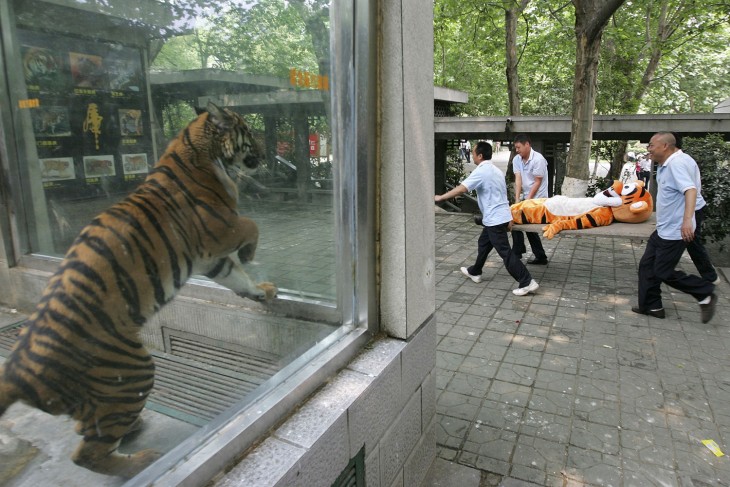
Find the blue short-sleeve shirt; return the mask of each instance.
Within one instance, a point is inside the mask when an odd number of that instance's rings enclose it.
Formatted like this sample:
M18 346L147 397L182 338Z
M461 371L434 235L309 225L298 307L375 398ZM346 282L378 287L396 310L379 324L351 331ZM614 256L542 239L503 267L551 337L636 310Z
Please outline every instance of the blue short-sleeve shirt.
M685 204L684 193L690 189L696 189L699 193L701 188L699 168L693 158L679 150L667 159L662 165L658 166L656 179L658 183L656 210L657 223L656 227L659 237L666 240L682 240L681 229L684 216ZM693 225L696 224L693 215Z
M538 151L531 149L529 159L525 162L520 155L516 155L513 159L513 172L516 174L520 173L522 178L522 186L523 200L527 197L537 177L543 178L534 198L545 198L549 197L548 190L548 180L547 161Z
M465 186L469 191L476 190L478 204L483 216L482 223L486 226L494 226L506 223L512 220L512 217L507 196L507 190L504 175L501 170L496 167L489 161L482 161L461 184Z

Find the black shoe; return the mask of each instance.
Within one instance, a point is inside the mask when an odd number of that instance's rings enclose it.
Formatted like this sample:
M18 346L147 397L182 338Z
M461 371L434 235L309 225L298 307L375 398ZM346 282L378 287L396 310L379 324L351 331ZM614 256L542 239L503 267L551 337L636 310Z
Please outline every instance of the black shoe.
M716 304L717 300L717 297L713 292L710 296L710 302L706 304L700 304L701 318L702 323L708 323L713 317L715 313Z
M526 264L539 265L547 265L548 263L548 259L546 258L539 259L534 257L526 262L528 263Z
M660 319L665 319L665 312L664 307L656 310L643 310L637 306L634 306L630 309L635 313L651 316Z

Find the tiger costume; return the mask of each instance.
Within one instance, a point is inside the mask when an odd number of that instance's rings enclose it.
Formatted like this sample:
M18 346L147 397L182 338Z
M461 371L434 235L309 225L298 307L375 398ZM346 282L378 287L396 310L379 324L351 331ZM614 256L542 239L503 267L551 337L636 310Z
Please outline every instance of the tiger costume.
M238 114L211 104L170 143L160 160L137 190L96 217L81 231L47 286L38 305L0 371L0 415L18 399L53 415L68 414L77 421L76 432L84 437L71 458L78 465L105 474L131 478L161 456L151 448L126 456L116 451L122 437L140 427L140 415L154 382L154 362L137 334L146 320L173 298L192 274L203 274L241 296L257 300L271 300L278 290L271 282L254 283L240 264L252 260L259 236L255 222L237 214L238 191L236 181L245 167L256 168L262 153L245 121Z
M560 195L547 198L525 200L510 206L514 222L520 224L538 223L547 224L543 229L543 236L550 239L563 230L585 229L608 225L614 221L629 223L640 223L645 221L651 216L653 209L653 200L651 194L645 189L642 181L624 183L617 180L607 189L591 198L572 198Z

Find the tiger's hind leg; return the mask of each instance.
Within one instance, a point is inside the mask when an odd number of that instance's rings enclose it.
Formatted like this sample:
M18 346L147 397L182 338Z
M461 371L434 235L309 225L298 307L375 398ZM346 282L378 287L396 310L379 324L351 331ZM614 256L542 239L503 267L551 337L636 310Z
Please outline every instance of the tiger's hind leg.
M152 449L145 449L132 454L122 454L116 451L120 440L118 440L111 444L107 443L105 439L84 439L72 456L74 463L89 470L103 474L122 477L127 479L133 477L160 458L161 454L157 451Z
M97 411L92 418L78 423L76 431L85 436L71 458L77 465L102 474L131 478L146 468L162 455L154 449L147 449L131 454L123 454L116 451L123 437L136 432L141 428L142 423L138 412L129 411L123 412L116 412L110 411L104 416Z
M127 432L124 436L125 437L132 435L139 432L143 429L144 425L144 421L143 421L141 416L138 416L136 420L132 424ZM80 421L75 424L75 432L80 435L84 435L84 424Z

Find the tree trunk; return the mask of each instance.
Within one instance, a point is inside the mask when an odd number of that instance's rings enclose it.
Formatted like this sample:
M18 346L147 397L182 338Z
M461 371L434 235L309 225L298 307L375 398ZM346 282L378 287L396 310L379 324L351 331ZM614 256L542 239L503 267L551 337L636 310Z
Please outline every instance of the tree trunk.
M618 142L616 150L613 156L610 169L607 176L614 180L621 178L621 173L624 163L624 155L626 154L626 150L628 146L628 141L622 140Z
M624 0L573 0L576 13L576 65L572 100L573 106L570 145L570 150L568 155L566 176L563 182L561 194L572 197L581 197L585 195L588 185L588 165L592 140L593 116L595 105L598 66L603 29L610 18Z
M520 15L516 5L505 10L506 50L506 76L508 93L509 109L510 115L518 116L521 114L518 71L517 40L516 42L517 30L517 17Z
M509 0L509 7L505 9L506 74L508 94L509 110L510 115L515 116L521 115L521 105L519 89L519 81L518 70L519 58L517 54L517 20L519 16L526 7L530 0L520 0L519 4L515 1ZM506 176L506 180L509 195L514 195L514 173L512 170L512 161L515 155L514 149L512 149L507 167Z

